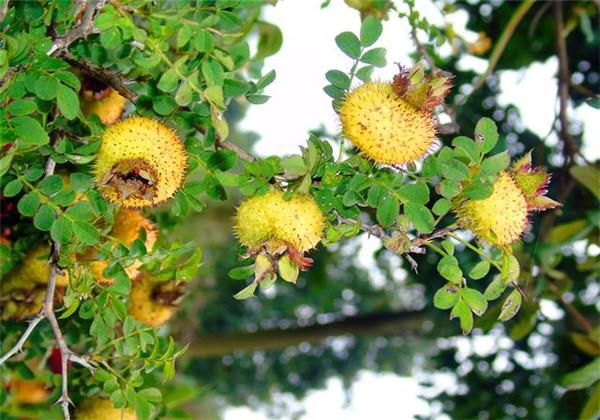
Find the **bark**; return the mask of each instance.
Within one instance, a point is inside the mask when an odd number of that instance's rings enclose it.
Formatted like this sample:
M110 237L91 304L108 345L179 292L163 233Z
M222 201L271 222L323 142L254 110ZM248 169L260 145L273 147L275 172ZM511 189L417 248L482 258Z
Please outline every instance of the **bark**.
M423 324L430 319L424 312L416 311L414 312L394 312L378 313L351 317L335 322L285 329L276 329L264 330L251 333L236 333L199 336L194 344L189 347L186 353L188 357L206 358L228 354L238 351L273 350L298 345L303 342L316 343L330 337L335 337L344 335L357 336L374 336L407 335L423 333L425 329Z

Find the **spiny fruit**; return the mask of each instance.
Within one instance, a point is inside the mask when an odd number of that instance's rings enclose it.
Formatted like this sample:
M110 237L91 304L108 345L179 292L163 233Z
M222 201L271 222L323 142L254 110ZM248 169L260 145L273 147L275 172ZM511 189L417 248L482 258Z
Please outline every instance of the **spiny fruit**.
M32 283L43 284L47 284L50 272L50 267L48 263L49 247L44 245L40 245L32 249L24 258L19 266L8 275L6 281L14 285L14 287L19 288L19 284L23 284L24 288L28 288ZM58 273L56 280L56 286L66 286L68 283L68 273Z
M433 108L442 102L449 89L450 76L446 74L430 76L425 75L422 65L418 65L410 70L400 69L400 73L395 76L392 83L368 82L350 92L343 101L339 111L343 133L363 154L379 163L394 165L408 164L416 161L428 152L435 143L436 131L432 114Z
M138 420L134 410L127 408L128 409L115 408L110 400L106 398L94 397L96 398L91 398L84 401L79 405L76 411L76 416L77 420Z
M82 95L81 108L85 115L95 114L99 117L103 124L108 125L115 123L122 115L128 100L122 96L117 91L107 86L104 90L99 93L90 91L84 90Z
M102 143L96 159L96 179L101 190L109 200L127 207L144 207L153 206L170 198L182 184L186 169L186 150L173 130L158 121L142 117L132 117L112 125L107 128L102 138Z
M11 393L14 397L15 402L22 404L37 404L44 403L47 399L50 393L49 390L44 382L37 380L16 378L12 378L8 385Z
M318 205L310 195L296 194L290 200L285 200L281 191L271 191L264 195L252 197L244 201L238 208L235 223L235 230L242 245L248 247L252 252L263 246L268 247L270 252L278 252L280 248L292 247L298 252L303 253L315 247L321 239L325 223L325 219Z
M461 224L491 245L506 246L519 239L527 227L529 211L541 211L561 205L545 196L550 177L543 168L531 169L531 157L529 153L514 164L509 171L502 172L495 184L491 196L481 200L468 200L458 207L456 211Z
M140 229L144 229L146 235L145 246L147 251L151 251L157 239L157 234L155 229L151 222L140 212L133 209L119 208L115 215L115 220L109 235L118 242L128 247L138 238ZM108 266L108 261L94 261L90 263L90 268L97 282L104 284L112 284L115 279L103 277L103 271ZM125 269L126 273L131 279L135 279L139 274L139 268L141 265L141 261L136 261ZM91 247L83 255L80 259L85 260L93 259L94 255L94 251Z
M129 306L128 313L140 322L153 327L157 327L166 323L173 315L177 309L176 305L182 296L181 289L173 282L155 282L149 274L144 273L139 280L132 285L129 297Z

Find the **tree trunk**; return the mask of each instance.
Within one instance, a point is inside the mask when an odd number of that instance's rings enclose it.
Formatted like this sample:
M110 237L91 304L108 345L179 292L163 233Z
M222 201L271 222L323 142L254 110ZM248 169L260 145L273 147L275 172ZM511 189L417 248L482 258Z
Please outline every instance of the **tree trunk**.
M327 338L345 335L358 336L372 336L403 335L422 332L424 322L430 318L422 312L417 311L411 312L390 312L356 316L324 324L318 324L287 329L274 329L258 331L253 333L239 333L198 336L196 342L186 351L186 356L202 358L218 356L232 353L236 351L272 350L297 345L304 342L315 343Z

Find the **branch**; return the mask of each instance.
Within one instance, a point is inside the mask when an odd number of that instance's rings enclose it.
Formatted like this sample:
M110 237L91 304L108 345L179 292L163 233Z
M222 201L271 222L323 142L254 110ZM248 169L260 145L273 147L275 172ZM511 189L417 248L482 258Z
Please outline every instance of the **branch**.
M109 69L93 65L83 60L77 59L65 51L57 55L72 66L78 68L81 72L90 77L100 81L118 92L122 96L126 98L134 104L137 100L139 95L128 87L128 82L117 73Z
M570 96L569 92L570 82L567 47L566 46L563 9L561 0L554 3L555 30L556 34L556 46L559 63L558 91L559 97L559 113L560 129L559 134L564 143L563 153L566 158L571 158L579 151L575 140L571 135L569 130L568 107Z
M512 36L518 25L529 10L534 5L535 0L527 0L522 3L519 6L511 17L508 23L499 38L492 52L486 69L483 75L478 79L469 95L471 95L482 86L494 69L502 55L507 44Z
M551 282L549 282L549 287L552 292L557 296L560 302L571 315L577 322L579 326L586 334L590 334L594 329L592 325L578 309L564 298L563 294L562 294L557 286Z
M80 23L74 27L64 36L56 38L47 52L48 56L56 55L65 50L76 40L82 38L86 38L88 35L97 31L93 24L94 17L97 11L100 11L104 6L106 0L85 0L85 9Z
M5 355L0 358L0 365L1 365L22 349L24 344L37 326L43 319L47 319L54 334L61 357L61 396L57 402L61 405L65 420L70 420L69 405L71 401L68 394L68 362L71 361L79 364L89 369L93 372L94 368L85 357L79 356L72 352L66 343L54 311L54 300L56 285L56 277L60 270L59 264L59 245L56 241L51 241L50 250L51 250L48 262L50 266L50 270L46 292L41 310L29 323L27 328L14 346ZM49 156L45 166L44 176L47 177L53 175L55 168L55 161ZM54 136L53 147L55 147L57 142L58 136Z
M345 335L360 336L387 336L396 335L403 336L423 332L424 324L430 318L421 311L403 311L401 312L377 313L350 317L324 324L317 324L286 329L275 329L259 331L254 333L246 333L218 334L198 337L198 344L191 346L185 354L201 358L218 356L240 351L274 350L299 344L303 342L316 343L330 337Z

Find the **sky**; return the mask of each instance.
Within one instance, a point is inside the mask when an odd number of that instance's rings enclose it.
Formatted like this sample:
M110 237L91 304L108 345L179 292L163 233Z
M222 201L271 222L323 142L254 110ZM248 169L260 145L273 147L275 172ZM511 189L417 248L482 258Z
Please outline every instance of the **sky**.
M360 21L359 13L346 6L342 0L332 0L328 8L320 10L321 0L282 0L274 7L268 7L264 14L265 20L276 23L282 30L284 41L280 52L266 60L265 71L276 69L277 78L264 92L272 97L266 104L250 107L239 129L253 131L261 136L253 151L260 156L293 154L299 152L299 146L305 144L308 131L323 126L331 133L339 133L339 122L331 106L331 99L321 90L327 83L324 74L331 69L348 70L352 64L350 59L339 51L334 41L336 35L344 31L358 32ZM303 401L297 402L305 410L302 420L375 418L379 420L412 418L417 414L429 414L427 403L418 397L422 390L415 379L386 373L378 374L363 370L350 391L350 399L347 405L340 379L329 379L326 389L311 391ZM519 108L523 124L537 134L545 138L551 126L555 113L557 59L551 58L544 63L535 64L526 71L505 71L500 74L501 92L497 100L503 105L513 103ZM394 16L384 23L383 35L375 45L387 48L388 66L375 70L374 79L389 80L397 70L394 61L410 65L409 54L414 50L407 22ZM600 148L592 148L592 133L600 133L600 119L597 111L587 105L571 111L572 115L584 122L587 135L584 153L590 160L600 157ZM251 410L247 407L228 408L224 413L224 420L262 420L268 418L263 412ZM429 0L416 0L416 8L433 23L440 23L441 15ZM478 35L465 31L466 13L458 13L448 17L455 29L469 41L474 41ZM459 64L463 67L483 72L487 61L473 57L465 57ZM368 264L378 245L366 239L360 257ZM548 316L556 316L557 307L547 307ZM548 142L556 141L556 136L549 136Z

